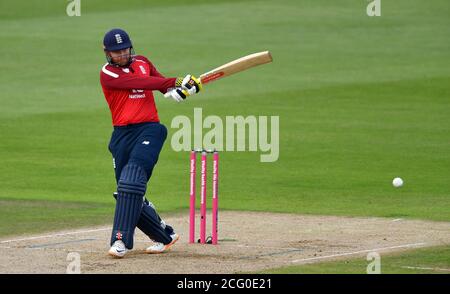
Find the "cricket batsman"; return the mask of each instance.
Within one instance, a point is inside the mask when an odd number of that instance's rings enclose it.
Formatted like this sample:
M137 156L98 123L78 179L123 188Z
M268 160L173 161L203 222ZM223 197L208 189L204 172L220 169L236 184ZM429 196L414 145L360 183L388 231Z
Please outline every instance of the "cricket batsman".
M117 186L115 212L109 252L113 257L122 258L133 246L134 231L136 226L155 243L146 249L147 254L162 253L168 250L179 238L172 227L164 222L157 213L154 206L146 197L147 186L167 135L167 128L159 121L157 109L152 91L157 90L164 94L169 92L171 98L178 102L184 101L187 97L198 93L202 88L200 80L191 75L167 78L160 74L155 67L146 57L134 54L133 46L128 34L123 29L113 29L105 34L103 42L107 62L102 68L100 74L100 81L104 95L110 109L114 128L109 145L109 150L112 154Z

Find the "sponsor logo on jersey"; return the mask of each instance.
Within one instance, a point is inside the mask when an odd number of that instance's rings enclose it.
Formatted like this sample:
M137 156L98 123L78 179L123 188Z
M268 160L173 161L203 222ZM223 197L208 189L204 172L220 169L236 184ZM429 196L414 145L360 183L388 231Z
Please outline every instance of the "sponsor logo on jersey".
M146 96L144 92L144 90L137 90L133 89L129 95L129 98L132 99L139 99L146 98Z

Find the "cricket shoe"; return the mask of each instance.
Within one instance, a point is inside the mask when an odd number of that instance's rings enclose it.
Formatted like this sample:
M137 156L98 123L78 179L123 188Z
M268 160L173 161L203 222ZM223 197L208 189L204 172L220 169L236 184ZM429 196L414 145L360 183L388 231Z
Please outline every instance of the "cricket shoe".
M173 239L172 240L169 244L165 244L161 243L158 242L151 246L146 249L145 252L149 254L157 254L165 252L169 250L172 245L176 243L179 239L179 235L178 235L175 233L169 236Z
M114 257L118 258L122 258L128 251L128 250L122 240L116 240L108 252L108 254Z

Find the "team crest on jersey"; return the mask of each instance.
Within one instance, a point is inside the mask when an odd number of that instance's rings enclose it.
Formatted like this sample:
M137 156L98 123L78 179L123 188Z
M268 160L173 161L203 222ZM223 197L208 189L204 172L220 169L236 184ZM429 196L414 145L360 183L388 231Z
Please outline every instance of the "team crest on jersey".
M141 71L143 74L147 74L146 70L145 70L144 66L140 65L139 68L140 66Z
M131 71L127 68L123 68L123 70L122 68L123 72L128 73Z

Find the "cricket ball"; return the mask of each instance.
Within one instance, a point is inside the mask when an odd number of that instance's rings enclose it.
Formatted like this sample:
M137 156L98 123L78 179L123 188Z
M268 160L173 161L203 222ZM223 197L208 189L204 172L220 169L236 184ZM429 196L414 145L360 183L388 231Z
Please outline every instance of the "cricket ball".
M392 182L393 186L397 188L402 186L403 184L403 180L401 178L397 177L395 178L394 178Z

